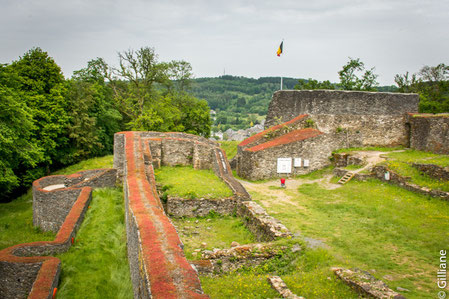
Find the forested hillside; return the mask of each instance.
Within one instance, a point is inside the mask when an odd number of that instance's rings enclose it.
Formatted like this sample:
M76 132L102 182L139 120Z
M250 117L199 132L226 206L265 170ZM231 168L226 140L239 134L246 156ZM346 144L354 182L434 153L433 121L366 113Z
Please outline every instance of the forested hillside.
M191 91L195 97L206 100L211 108L217 113L212 129L214 131L224 131L230 128L235 129L240 129L247 128L263 119L267 112L268 106L274 92L280 89L280 77L262 77L258 79L226 75L215 78L202 78L194 79ZM294 89L294 86L298 83L298 79L290 78L283 78L283 85L284 89Z

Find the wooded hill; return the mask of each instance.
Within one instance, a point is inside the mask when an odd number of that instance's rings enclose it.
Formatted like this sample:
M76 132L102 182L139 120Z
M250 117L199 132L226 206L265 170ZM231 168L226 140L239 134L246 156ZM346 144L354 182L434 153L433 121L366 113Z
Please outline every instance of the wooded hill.
M208 103L210 108L217 112L212 128L213 131L232 129L240 129L247 128L265 118L267 112L268 106L274 92L280 89L280 77L263 77L256 79L237 76L224 75L216 78L200 78L194 79L190 91L196 98L205 99ZM298 79L292 78L283 78L283 83L284 89L294 89L294 86L298 83Z

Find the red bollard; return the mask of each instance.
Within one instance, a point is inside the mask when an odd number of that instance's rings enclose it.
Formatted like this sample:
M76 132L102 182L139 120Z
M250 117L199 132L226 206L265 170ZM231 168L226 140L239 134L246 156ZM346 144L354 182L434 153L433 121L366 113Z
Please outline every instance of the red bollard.
M284 188L285 188L285 180L286 182L285 178L282 178L280 179L281 183L281 187Z

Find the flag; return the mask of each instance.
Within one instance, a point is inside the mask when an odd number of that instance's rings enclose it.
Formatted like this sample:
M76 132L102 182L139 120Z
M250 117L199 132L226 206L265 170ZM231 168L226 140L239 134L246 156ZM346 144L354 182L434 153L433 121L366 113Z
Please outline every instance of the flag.
M283 41L282 41L277 51L277 56L280 57L280 56L283 52Z

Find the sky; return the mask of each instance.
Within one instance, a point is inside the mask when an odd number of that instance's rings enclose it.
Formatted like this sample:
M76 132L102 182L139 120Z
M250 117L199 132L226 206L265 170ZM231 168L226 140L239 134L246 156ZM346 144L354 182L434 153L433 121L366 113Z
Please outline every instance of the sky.
M141 0L0 0L0 63L10 63L34 47L40 47L56 60L67 79L76 70L86 67L89 60L102 56L109 65L118 65L117 52L149 46L155 49L160 61L183 60L191 63L195 77L216 77L224 74L251 77L277 76L323 80L338 82L338 71L352 58L360 58L368 69L374 67L380 85L393 85L395 74L414 73L425 65L449 64L449 0L284 0L237 1L233 0L167 0L163 1ZM280 57L276 57L276 50L284 39L284 52Z

